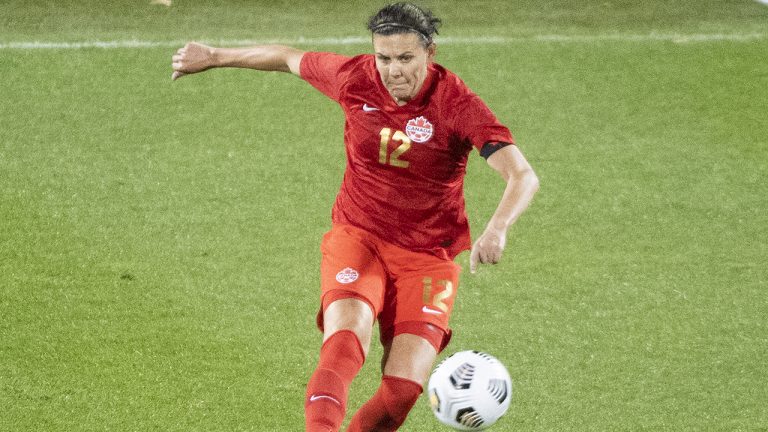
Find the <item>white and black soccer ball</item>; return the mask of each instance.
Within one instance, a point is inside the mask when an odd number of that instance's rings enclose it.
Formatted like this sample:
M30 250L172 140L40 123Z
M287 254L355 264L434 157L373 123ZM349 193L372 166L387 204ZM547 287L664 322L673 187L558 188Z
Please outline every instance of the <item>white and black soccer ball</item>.
M504 365L491 355L477 351L462 351L451 355L441 362L432 373L428 383L428 394L432 411L440 422L458 430L473 431L485 429L492 425L508 410L512 396L512 382L509 374Z

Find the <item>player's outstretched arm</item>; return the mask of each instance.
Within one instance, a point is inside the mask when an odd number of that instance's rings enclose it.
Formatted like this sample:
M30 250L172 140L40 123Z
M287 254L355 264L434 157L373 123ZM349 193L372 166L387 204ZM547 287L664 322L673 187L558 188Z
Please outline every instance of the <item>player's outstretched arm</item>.
M504 178L507 183L504 193L498 206L481 236L475 242L470 253L470 272L475 274L478 263L487 263L494 264L499 261L506 244L506 236L508 228L516 221L529 205L539 186L538 178L530 165L520 151L516 145L509 145L493 153L487 160L488 164L498 172Z
M299 76L299 66L304 52L291 47L279 45L266 45L243 48L217 48L193 42L189 42L172 56L173 80L185 75L192 74L218 67L234 67L256 69L254 70L289 72Z

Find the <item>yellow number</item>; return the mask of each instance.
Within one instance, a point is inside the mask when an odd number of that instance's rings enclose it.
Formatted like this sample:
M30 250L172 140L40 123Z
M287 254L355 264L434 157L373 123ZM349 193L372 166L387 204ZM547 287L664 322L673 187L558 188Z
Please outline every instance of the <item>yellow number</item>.
M386 165L388 156L387 152L388 148L388 144L390 140L391 136L391 128L383 128L380 133L381 138L380 145L379 162Z
M432 278L427 277L423 279L424 292L423 290L423 301L425 305L430 305L444 312L448 313L448 307L445 301L450 298L453 293L453 283L449 280L438 280L437 284L442 286L444 289L437 293L433 297L432 288Z
M390 164L397 167L406 168L410 165L408 161L399 160L398 157L409 150L411 146L411 140L407 135L402 132L398 130L393 136L393 140L400 141L403 143L399 146L392 152L390 160Z
M423 280L423 288L424 286L423 295L423 302L426 306L427 305L431 304L432 298L431 292L432 288L432 279L426 276Z
M380 144L379 161L382 164L388 164L397 167L406 168L410 165L408 161L401 160L398 158L410 149L412 143L409 137L401 131L395 131L393 136L390 128L385 128L380 131L381 140ZM388 145L391 140L400 141L401 143L392 153L388 155Z

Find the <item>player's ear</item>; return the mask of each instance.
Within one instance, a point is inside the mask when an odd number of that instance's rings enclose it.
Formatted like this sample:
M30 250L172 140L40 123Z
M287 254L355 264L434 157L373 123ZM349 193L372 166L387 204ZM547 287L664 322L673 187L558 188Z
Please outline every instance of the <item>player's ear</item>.
M427 49L428 60L432 61L436 54L437 50L436 44L433 42L431 42Z

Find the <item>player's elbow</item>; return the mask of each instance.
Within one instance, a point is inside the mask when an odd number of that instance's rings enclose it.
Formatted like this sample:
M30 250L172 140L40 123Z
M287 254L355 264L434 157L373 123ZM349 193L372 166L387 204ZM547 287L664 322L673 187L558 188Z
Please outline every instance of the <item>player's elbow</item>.
M289 47L284 47L283 56L283 61L285 65L283 72L288 72L292 73L297 76L300 76L300 67L304 52L295 48Z
M539 189L540 184L538 176L535 173L532 169L529 169L527 174L526 172L526 183L528 184L532 194L536 193Z
M525 166L527 167L517 170L513 170L508 177L508 182L514 184L521 189L526 191L531 196L537 192L540 184L538 176L530 166Z

